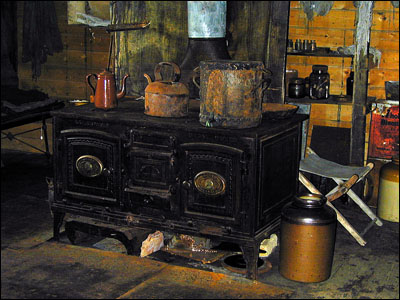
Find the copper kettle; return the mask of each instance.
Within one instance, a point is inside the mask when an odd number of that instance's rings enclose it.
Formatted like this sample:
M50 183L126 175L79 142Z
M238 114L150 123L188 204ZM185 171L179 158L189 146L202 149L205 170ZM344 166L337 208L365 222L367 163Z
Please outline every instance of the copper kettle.
M178 65L172 62L161 62L156 65L154 72L155 76L155 81L152 81L151 77L147 74L143 74L149 83L145 90L145 108L144 112L146 115L160 117L185 117L188 115L189 95L189 88L183 83L179 82L181 71ZM161 73L161 68L165 65L173 68L173 76L172 80L163 80Z
M126 80L129 74L125 75L122 80L122 87L120 92L116 93L116 85L115 78L113 73L105 70L98 74L90 74L86 76L86 81L93 91L94 97L92 94L90 97L90 102L94 102L96 108L107 109L115 108L117 105L117 101L125 96L126 92ZM90 81L90 79L93 76L97 79L96 88L94 88Z

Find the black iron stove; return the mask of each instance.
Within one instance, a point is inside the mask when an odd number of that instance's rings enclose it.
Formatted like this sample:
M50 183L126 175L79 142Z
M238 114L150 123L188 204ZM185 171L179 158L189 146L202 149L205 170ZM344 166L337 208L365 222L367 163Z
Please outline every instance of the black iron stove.
M179 233L236 243L242 248L247 267L247 277L255 280L257 273L257 262L260 243L279 227L281 208L290 201L297 191L301 138L301 123L306 117L302 115L296 115L289 119L273 122L263 121L258 128L234 130L203 127L199 122L199 108L191 106L188 118L159 118L144 115L144 103L124 101L118 108L106 112L96 109L90 105L66 108L53 113L54 131L54 198L50 199L54 220L54 235L57 240L65 213L89 218L123 228L135 227ZM134 240L125 237L121 240L133 249Z

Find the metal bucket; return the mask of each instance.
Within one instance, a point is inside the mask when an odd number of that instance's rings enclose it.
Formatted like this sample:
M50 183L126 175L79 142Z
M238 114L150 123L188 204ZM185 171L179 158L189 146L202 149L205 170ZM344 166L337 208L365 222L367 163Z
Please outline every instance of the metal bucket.
M236 128L238 129L256 127L261 123L262 117L262 112L263 92L269 85L271 81L269 78L263 78L265 74L272 74L269 70L265 69L263 62L259 61L243 61L220 60L216 61L201 61L199 66L200 74L200 85L193 79L194 83L200 88L200 123L205 126L210 127Z

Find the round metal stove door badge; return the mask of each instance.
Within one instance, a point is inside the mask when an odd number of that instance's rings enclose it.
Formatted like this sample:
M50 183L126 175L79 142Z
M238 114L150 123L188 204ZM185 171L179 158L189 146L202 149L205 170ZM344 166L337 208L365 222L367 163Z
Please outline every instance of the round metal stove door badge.
M225 193L226 185L225 179L220 175L214 172L208 171L202 171L195 176L194 181L195 186L197 190L207 195L212 196L216 196L221 195Z
M101 161L101 160L94 156L89 155L86 155L79 157L76 162L76 167L79 173L84 176L87 177L94 177L98 176L102 173L103 169L103 165Z

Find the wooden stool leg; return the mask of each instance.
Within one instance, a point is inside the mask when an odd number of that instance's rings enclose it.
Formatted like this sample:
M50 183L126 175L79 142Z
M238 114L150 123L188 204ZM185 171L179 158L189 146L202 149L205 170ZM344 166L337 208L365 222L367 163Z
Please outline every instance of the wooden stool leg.
M337 215L337 219L345 228L356 240L361 246L365 246L366 242L362 237L355 229L345 218L332 204L330 201L327 201L327 205L334 209ZM311 193L320 194L321 194L315 186L300 172L299 173L299 180Z
M382 226L383 224L382 222L372 211L358 196L357 194L356 194L350 189L347 193L347 194L365 213L372 219L370 220L375 220L376 218L375 224L379 226ZM343 182L342 180L334 178L333 180L338 184L342 184Z

